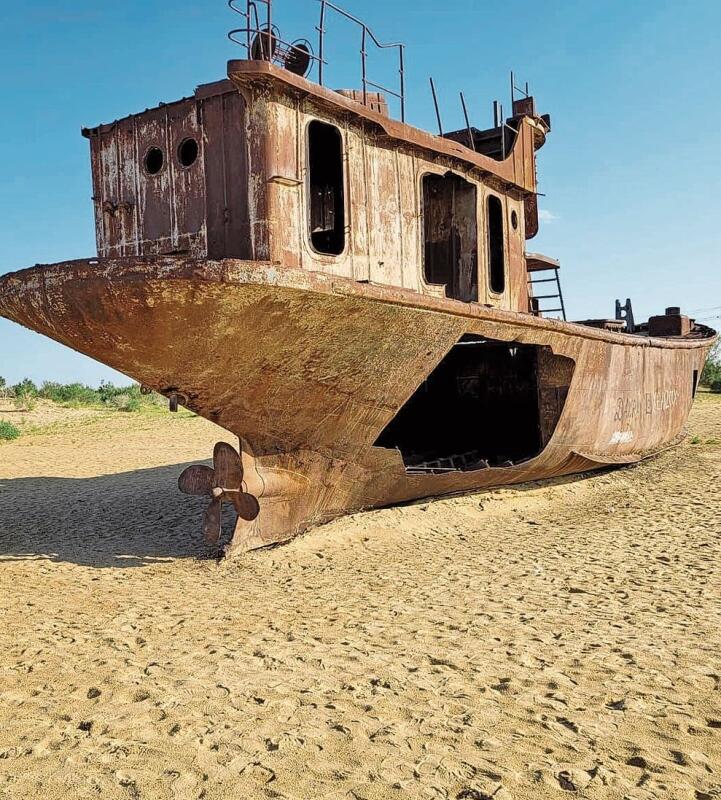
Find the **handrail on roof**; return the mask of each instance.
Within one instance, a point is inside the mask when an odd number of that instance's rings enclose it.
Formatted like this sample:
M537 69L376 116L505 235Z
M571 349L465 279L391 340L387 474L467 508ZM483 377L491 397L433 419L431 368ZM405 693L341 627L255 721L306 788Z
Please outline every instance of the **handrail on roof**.
M405 122L406 113L405 98L405 45L399 42L382 43L364 22L329 0L320 0L320 20L316 29L318 33L318 55L314 54L307 39L290 43L283 40L273 22L273 0L246 0L245 10L237 6L240 0L228 0L228 6L246 20L246 26L232 30L227 34L230 40L246 49L248 59L260 56L261 60L275 62L286 67L289 58L301 57L307 60L306 74L317 64L318 84L324 86L325 48L325 26L327 11L334 12L361 28L361 74L364 105L368 102L369 89L373 88L387 93L399 100L401 121ZM399 88L395 90L372 81L368 76L368 40L379 49L397 49L399 62ZM267 10L265 24L261 24L258 9L258 3L265 5Z

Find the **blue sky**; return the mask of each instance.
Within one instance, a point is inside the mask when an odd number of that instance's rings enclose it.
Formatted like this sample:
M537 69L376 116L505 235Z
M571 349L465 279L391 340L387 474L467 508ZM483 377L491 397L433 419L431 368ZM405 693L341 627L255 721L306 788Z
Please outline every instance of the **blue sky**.
M347 9L366 18L381 39L407 42L408 119L414 125L436 129L427 76L433 75L439 88L445 128L462 127L458 91L464 90L476 126L488 127L494 97L508 103L508 71L514 68L520 81L529 80L541 111L553 114L553 132L538 158L543 230L527 247L561 259L568 314L574 319L610 315L615 297L632 297L638 319L676 304L690 311L721 306L721 151L720 54L721 4L716 0L607 0L603 3L517 0L512 5L471 0L344 0ZM190 94L197 84L224 77L226 60L242 54L224 35L240 21L221 0L126 0L122 3L75 0L71 3L19 0L0 7L3 126L0 130L3 178L0 184L0 273L40 263L95 255L88 149L79 129ZM27 375L35 379L97 381L120 377L108 369L4 320L0 320L0 374L14 382ZM327 83L336 87L357 85L358 42L352 29L333 23ZM314 0L275 0L275 18L286 38L314 37L318 6ZM392 68L381 60L372 65L381 82L392 79Z

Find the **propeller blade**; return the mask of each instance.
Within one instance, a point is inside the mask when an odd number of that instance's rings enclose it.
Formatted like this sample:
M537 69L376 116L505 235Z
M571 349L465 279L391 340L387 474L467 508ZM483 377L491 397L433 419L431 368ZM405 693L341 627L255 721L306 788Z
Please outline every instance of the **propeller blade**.
M221 517L222 501L218 498L212 501L206 510L203 523L203 533L207 542L211 544L217 544L220 539L221 533Z
M178 478L178 484L180 491L186 494L196 496L204 496L212 494L214 475L214 471L210 467L203 465L196 465L186 468Z
M218 442L214 448L215 486L232 490L240 489L243 476L243 469L241 460L237 451L230 445L223 442Z
M255 520L260 513L260 508L259 503L255 496L248 493L241 492L233 496L233 502L237 513L240 518L249 522Z

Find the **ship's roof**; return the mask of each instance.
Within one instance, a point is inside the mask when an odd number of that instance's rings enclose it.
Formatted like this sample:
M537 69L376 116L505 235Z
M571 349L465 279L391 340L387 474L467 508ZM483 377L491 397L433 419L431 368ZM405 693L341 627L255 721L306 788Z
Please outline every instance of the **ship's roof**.
M87 138L108 133L118 125L141 115L175 107L193 100L197 101L247 88L254 83L271 84L277 92L296 93L310 97L319 105L334 111L349 114L374 124L389 139L400 145L411 146L459 161L466 167L475 168L526 194L533 194L536 190L534 152L544 142L547 129L543 120L524 117L519 122L519 133L505 160L498 160L474 151L462 143L449 138L439 136L391 118L343 94L319 85L266 61L233 60L228 62L228 78L197 86L193 95L127 115L112 122L82 129L82 134Z
M383 115L352 99L290 72L267 61L259 60L230 60L228 64L228 77L243 90L260 83L271 85L277 91L311 97L313 101L332 110L345 112L373 123L389 138L402 145L408 145L455 159L475 168L527 193L536 193L534 154L545 138L547 128L542 120L525 117L519 120L519 134L506 159L499 161L474 151L460 143L431 133Z
M231 80L226 79L216 81L199 85L191 96L184 97L174 101L166 103L162 102L155 106L142 111L127 115L110 123L106 123L91 127L82 127L81 134L86 137L107 133L113 130L117 125L121 123L152 111L172 108L192 100L201 100L220 95L236 92L237 88Z

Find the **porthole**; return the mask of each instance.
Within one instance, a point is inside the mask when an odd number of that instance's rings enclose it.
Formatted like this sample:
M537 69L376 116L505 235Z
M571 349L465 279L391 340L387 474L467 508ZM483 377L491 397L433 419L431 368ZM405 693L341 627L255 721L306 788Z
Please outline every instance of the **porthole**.
M144 163L146 172L151 175L156 175L162 170L164 163L164 155L162 150L157 147L151 147L145 155Z
M178 159L181 165L186 168L192 166L197 160L199 153L199 146L197 141L193 138L187 138L180 143L178 150Z
M515 230L519 229L518 228L518 215L517 213L514 209L511 214L511 220L512 228Z

